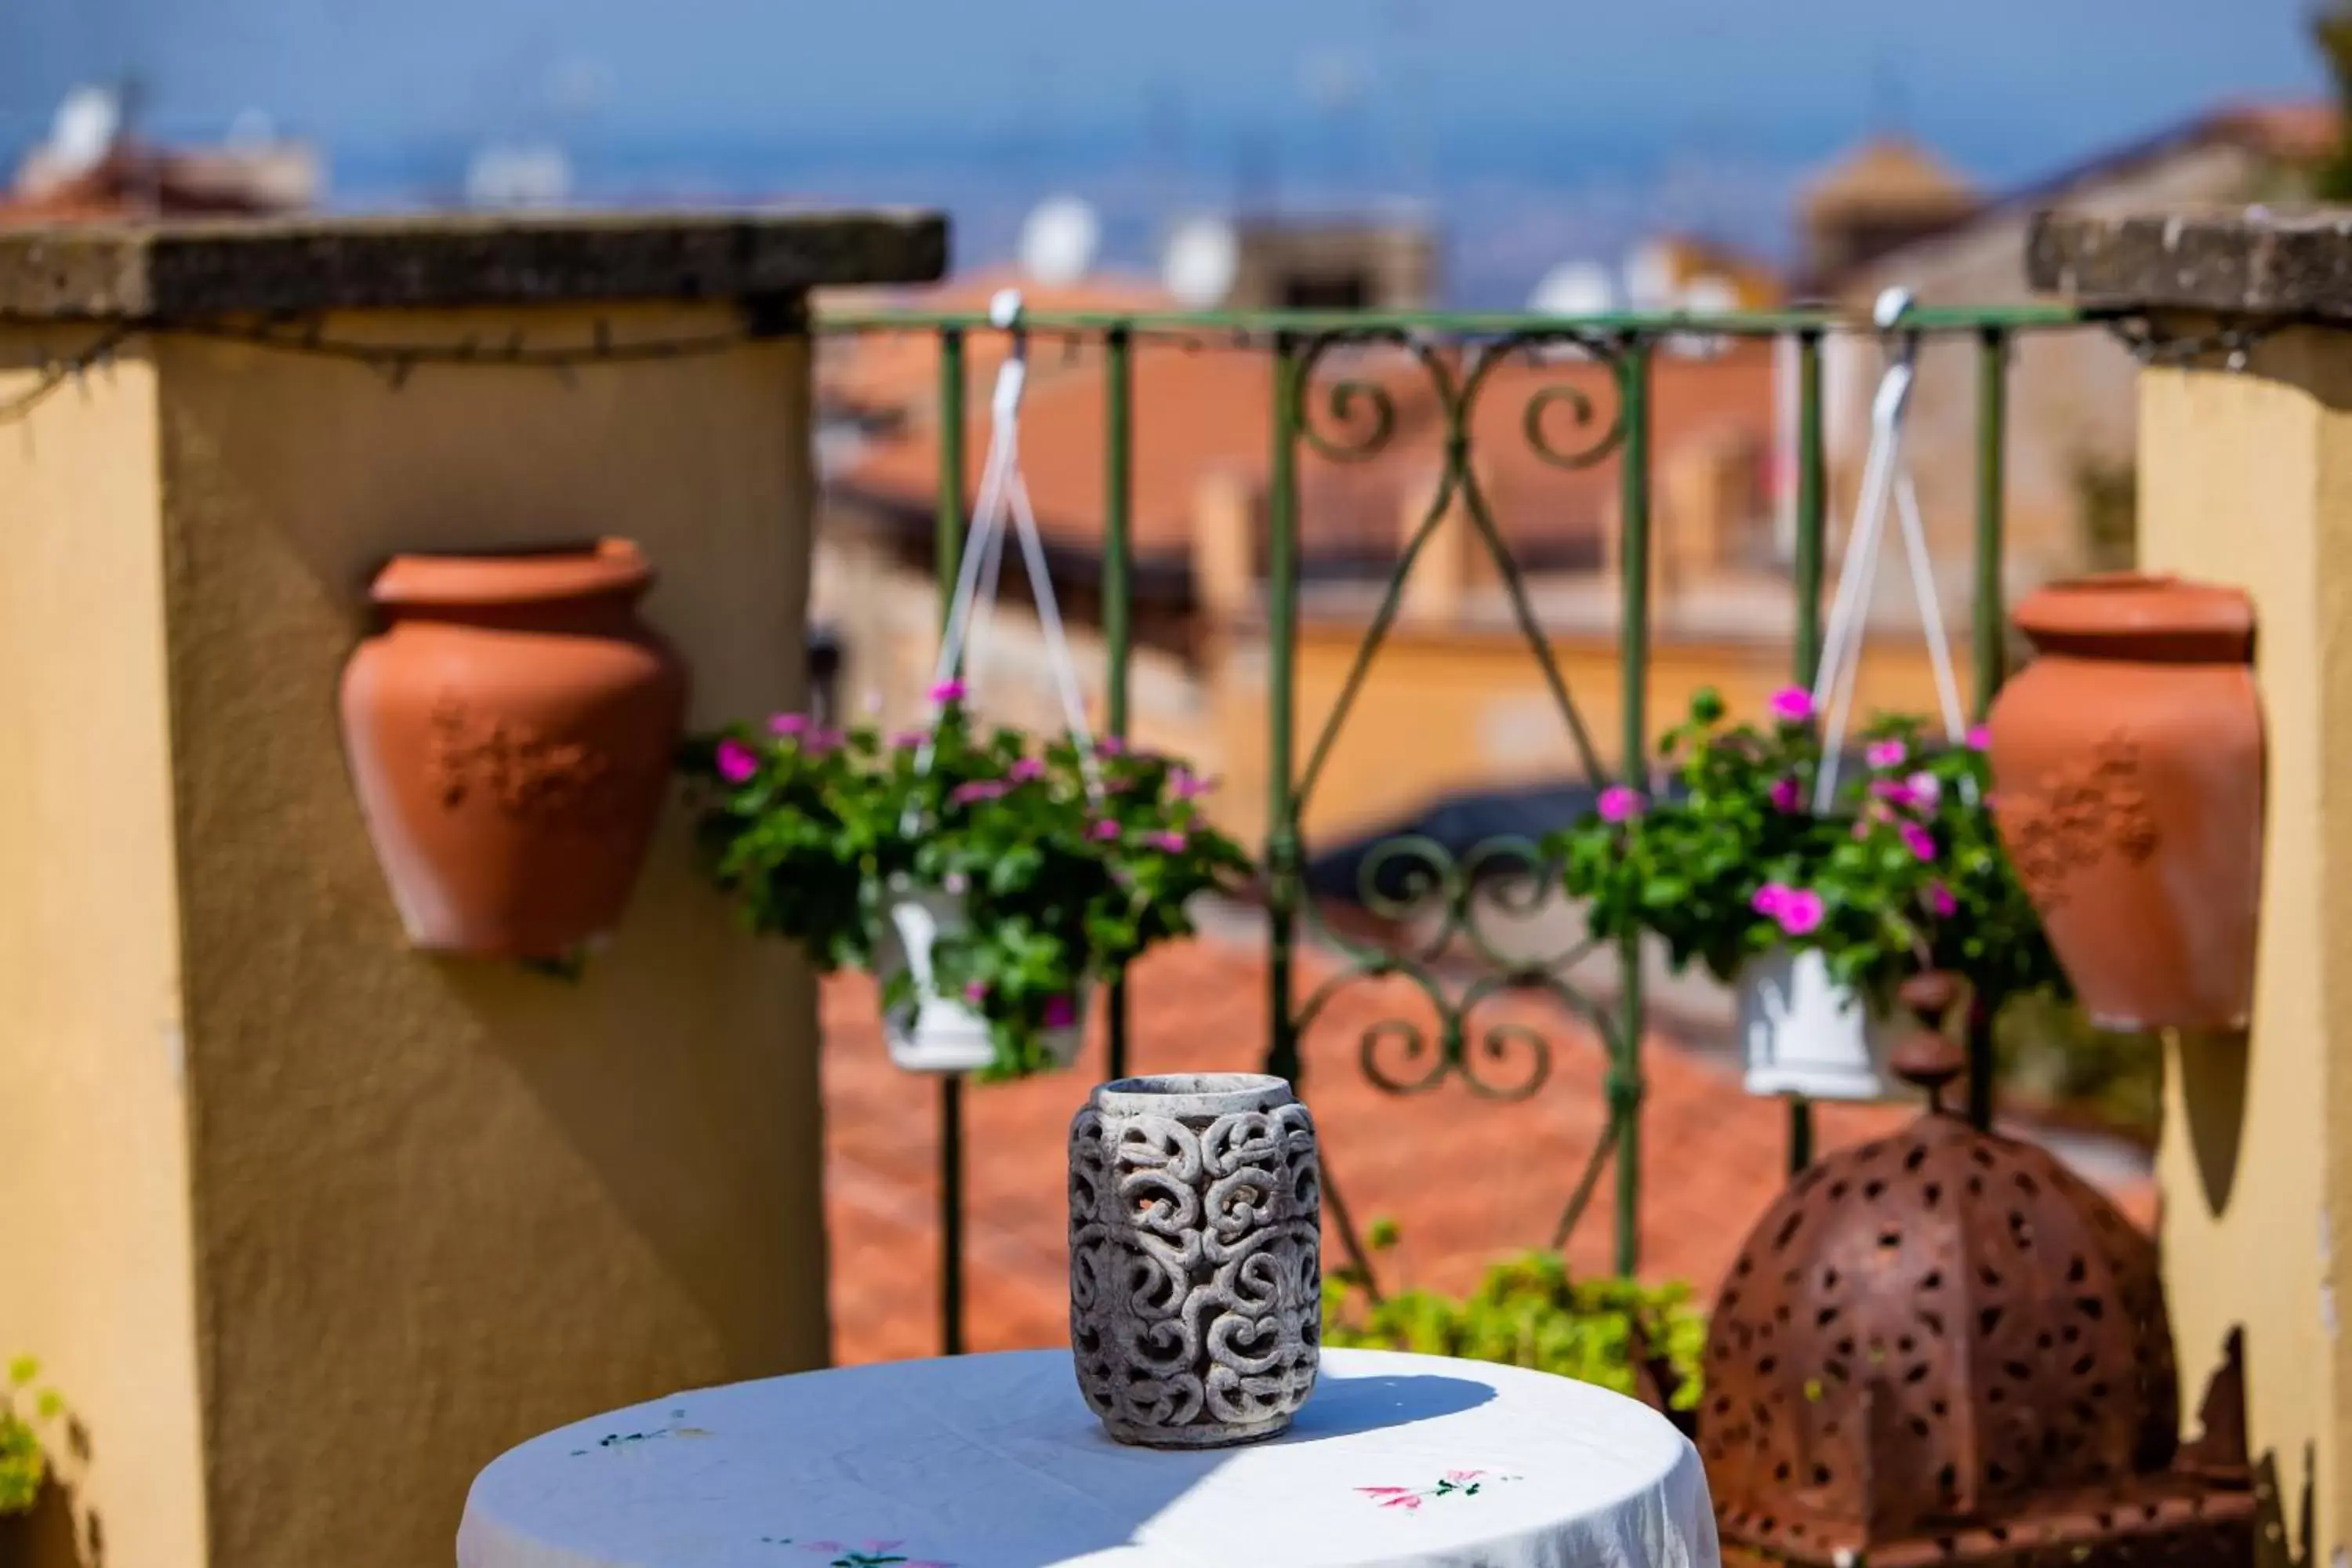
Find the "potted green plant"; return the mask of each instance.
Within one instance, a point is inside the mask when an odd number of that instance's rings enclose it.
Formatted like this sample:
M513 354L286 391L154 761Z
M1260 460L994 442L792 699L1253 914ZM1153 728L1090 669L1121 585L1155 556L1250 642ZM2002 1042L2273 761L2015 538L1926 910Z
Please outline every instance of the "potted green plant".
M1718 695L1704 689L1660 746L1673 785L1655 799L1625 785L1602 792L1594 812L1552 842L1570 894L1588 901L1591 931L1607 939L1646 933L1663 942L1675 968L1696 961L1738 992L1751 1091L1839 1098L1876 1098L1899 984L1913 973L1940 969L1966 979L1979 1007L2038 990L2063 991L2064 980L1998 838L1990 807L1990 783L1979 733L1958 744L1935 741L1918 718L1883 715L1860 735L1864 765L1841 780L1829 773L1809 693L1792 688L1775 694L1764 724L1732 724Z
M14 1562L27 1545L20 1537L51 1479L50 1460L39 1428L58 1423L66 1415L63 1401L55 1391L37 1385L40 1366L32 1357L20 1357L7 1363L5 1386L0 1386L0 1562Z
M935 727L887 738L869 728L824 730L803 714L780 714L759 731L742 725L689 741L681 763L698 792L698 831L709 873L756 931L799 942L821 970L869 969L882 984L887 1037L895 1060L914 1070L1014 1077L1070 1062L1078 1046L1089 988L1158 942L1192 931L1185 906L1198 895L1237 883L1252 868L1247 856L1201 815L1207 783L1180 763L1154 753L1065 737L1041 742L1004 727L982 731L971 723L961 682L934 688Z
M1331 1347L1388 1349L1517 1365L1589 1382L1643 1400L1688 1429L1699 1403L1707 1321L1681 1281L1653 1285L1618 1278L1573 1279L1557 1254L1531 1252L1493 1264L1471 1295L1458 1299L1419 1288L1378 1296L1361 1275L1344 1269L1327 1275L1323 1288L1324 1342ZM1394 1248L1400 1235L1392 1222L1374 1223L1366 1239L1376 1253Z

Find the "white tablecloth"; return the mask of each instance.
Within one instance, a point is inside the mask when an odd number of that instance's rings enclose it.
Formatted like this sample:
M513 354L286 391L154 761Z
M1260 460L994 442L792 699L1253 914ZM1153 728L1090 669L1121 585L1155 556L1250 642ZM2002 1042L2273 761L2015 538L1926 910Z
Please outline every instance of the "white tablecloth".
M473 1486L457 1545L460 1568L1248 1568L1349 1564L1444 1565L1447 1568L1717 1568L1719 1552L1697 1454L1668 1423L1639 1404L1581 1383L1487 1363L1371 1352L1326 1352L1316 1393L1281 1439L1207 1453L1144 1450L1113 1444L1080 1399L1067 1352L1038 1351L843 1369L682 1394L580 1423L530 1441L491 1463Z

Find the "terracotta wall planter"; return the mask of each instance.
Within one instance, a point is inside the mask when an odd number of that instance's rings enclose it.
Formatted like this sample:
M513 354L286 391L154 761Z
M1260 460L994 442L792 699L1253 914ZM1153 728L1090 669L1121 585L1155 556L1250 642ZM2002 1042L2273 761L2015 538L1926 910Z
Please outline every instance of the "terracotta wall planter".
M562 958L612 930L625 907L666 789L688 687L681 661L634 613L653 575L635 544L610 539L583 549L502 555L395 557L376 577L371 593L385 628L363 643L346 668L341 698L347 753L370 831L411 940L427 950L505 958Z
M2232 589L2126 574L2044 588L2020 605L2015 619L2040 656L2002 691L1990 720L1996 821L2020 876L2092 1021L2111 1028L2233 1028L2244 1026L2252 1005L2263 828L2264 741L2252 665L2254 628L2251 602Z

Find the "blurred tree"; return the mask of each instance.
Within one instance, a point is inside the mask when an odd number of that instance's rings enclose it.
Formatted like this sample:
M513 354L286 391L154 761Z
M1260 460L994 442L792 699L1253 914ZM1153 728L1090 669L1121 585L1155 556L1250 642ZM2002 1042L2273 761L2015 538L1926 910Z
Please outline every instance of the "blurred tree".
M2339 133L2337 147L2319 171L2315 183L2315 194L2324 201L2352 201L2352 0L2323 0L2311 19L2311 35L2333 78L2339 104L2345 111L2345 130Z

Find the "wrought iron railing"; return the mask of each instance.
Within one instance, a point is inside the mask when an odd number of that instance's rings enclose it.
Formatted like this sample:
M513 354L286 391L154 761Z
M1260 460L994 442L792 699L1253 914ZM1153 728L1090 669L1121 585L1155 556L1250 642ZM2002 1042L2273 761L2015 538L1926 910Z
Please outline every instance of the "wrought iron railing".
M1617 458L1621 746L1616 773L1638 785L1649 765L1653 368L1663 345L1702 340L1783 340L1794 345L1798 409L1791 587L1794 681L1810 687L1817 672L1830 496L1823 408L1823 343L1833 333L1873 330L1833 313L1811 310L1713 315L1616 314L1573 319L1483 313L1032 314L1019 325L1039 345L1080 344L1102 356L1101 634L1108 658L1106 732L1125 738L1130 723L1136 345L1151 341L1263 349L1272 392L1265 604L1268 653L1265 898L1270 920L1267 1071L1301 1079L1300 1037L1339 989L1370 976L1408 979L1436 1012L1435 1033L1404 1019L1375 1026L1360 1043L1360 1066L1381 1089L1410 1096L1458 1079L1474 1095L1509 1100L1533 1095L1551 1074L1552 1044L1540 1031L1507 1022L1474 1035L1470 1013L1505 988L1539 990L1592 1024L1607 1048L1605 1130L1569 1191L1551 1244L1561 1246L1613 1166L1616 1267L1628 1274L1639 1266L1643 1002L1641 954L1632 943L1614 954L1620 978L1612 1007L1584 993L1566 974L1590 944L1534 958L1500 950L1481 931L1477 899L1499 879L1524 904L1553 894L1533 841L1503 838L1458 856L1433 839L1396 838L1364 864L1365 898L1386 911L1434 917L1435 933L1400 949L1335 931L1303 893L1301 824L1377 653L1394 626L1415 561L1438 528L1458 516L1491 557L1511 620L1538 665L1580 763L1597 784L1605 770L1473 459L1472 416L1496 367L1517 356L1565 355L1602 366L1616 405L1601 423L1590 394L1562 383L1527 395L1519 433L1541 463L1573 470ZM1300 458L1308 451L1340 463L1370 458L1395 437L1394 393L1354 363L1359 347L1402 355L1427 381L1442 421L1442 467L1419 526L1405 533L1338 700L1302 758L1295 748L1302 527ZM2004 456L2011 350L2020 334L2081 329L2089 319L2060 307L1910 310L1898 331L1974 345L1977 359L1972 634L1974 703L1980 715L2003 679ZM936 561L942 605L952 590L965 523L969 344L997 329L982 312L895 310L821 315L819 334L929 333L938 343ZM949 1079L940 1098L942 1335L949 1352L963 1348L963 1089ZM1108 1063L1114 1077L1129 1068L1129 998L1120 984L1110 988ZM1345 1168L1327 1171L1326 1192L1340 1242L1358 1268L1369 1260L1338 1184ZM1337 973L1300 996L1296 960L1305 940L1336 954ZM1972 1113L1990 1121L1990 1037L1973 1040ZM1801 1167L1812 1154L1811 1108L1790 1103L1790 1162ZM1436 955L1459 942L1485 962L1467 984L1449 984ZM1374 890L1380 871L1405 870L1403 897ZM1563 413L1581 441L1562 447L1557 432Z

